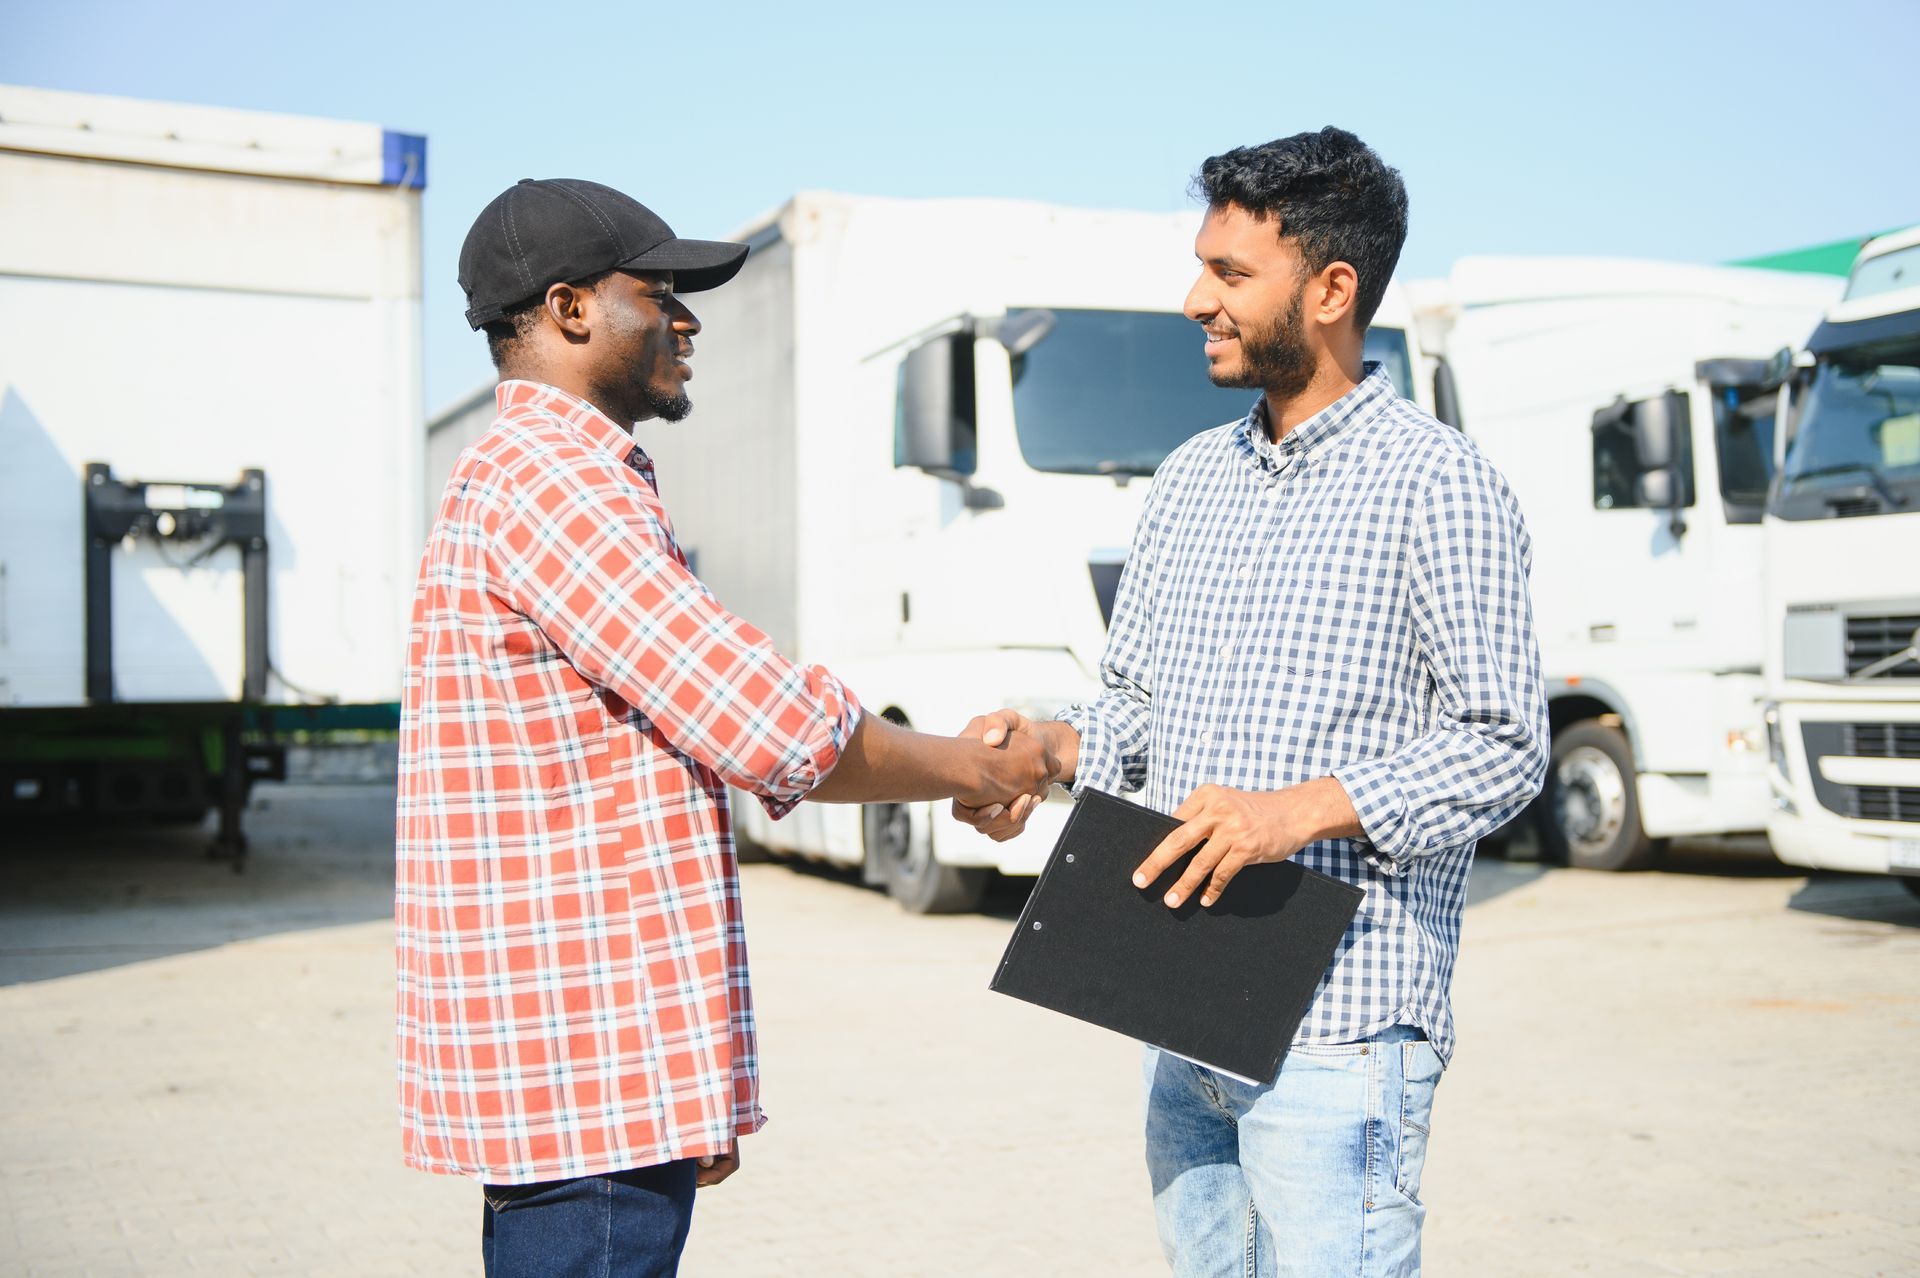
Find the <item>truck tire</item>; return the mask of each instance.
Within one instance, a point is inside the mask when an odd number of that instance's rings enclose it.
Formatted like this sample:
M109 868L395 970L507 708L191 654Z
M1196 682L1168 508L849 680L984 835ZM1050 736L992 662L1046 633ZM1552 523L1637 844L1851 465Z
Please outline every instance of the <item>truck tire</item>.
M863 829L866 863L864 875L868 882L881 882L894 900L908 913L925 914L968 912L978 907L988 886L990 870L977 867L955 867L940 863L933 855L930 832L916 838L908 804L870 804L863 807Z
M1557 864L1602 871L1625 871L1643 868L1652 862L1656 848L1641 826L1632 754L1628 741L1618 729L1588 719L1554 734L1545 786L1538 802L1540 836L1543 858Z

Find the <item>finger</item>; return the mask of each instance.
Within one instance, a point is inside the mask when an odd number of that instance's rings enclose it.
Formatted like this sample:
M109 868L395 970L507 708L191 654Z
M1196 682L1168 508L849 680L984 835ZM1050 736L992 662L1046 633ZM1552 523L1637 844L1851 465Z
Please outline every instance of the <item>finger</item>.
M1204 820L1189 820L1165 838L1137 868L1133 877L1134 886L1143 888L1155 881L1168 867L1206 838L1212 822Z
M1235 852L1221 858L1215 867L1202 893L1201 901L1202 907L1210 907L1218 901L1229 883L1243 867L1251 863L1251 857L1245 853Z
M1191 863L1164 897L1165 903L1170 907L1177 907L1188 899L1206 882L1218 863L1231 853L1231 849L1218 846L1209 841L1196 852Z
M1204 808L1206 801L1214 787L1209 783L1195 789L1171 814L1180 821L1188 821L1199 815Z

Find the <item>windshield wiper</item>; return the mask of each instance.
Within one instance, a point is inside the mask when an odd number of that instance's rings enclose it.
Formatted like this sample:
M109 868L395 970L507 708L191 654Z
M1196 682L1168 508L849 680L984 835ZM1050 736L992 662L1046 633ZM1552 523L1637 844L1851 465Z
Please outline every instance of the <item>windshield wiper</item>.
M1881 472L1871 464L1863 461L1847 461L1792 474L1789 478L1796 485L1805 480L1855 472L1864 473L1867 477L1870 485L1887 507L1898 508L1907 505L1906 496L1897 493L1889 486Z
M1113 460L1104 460L1097 463L1094 468L1096 473L1112 476L1151 477L1157 468L1157 463L1151 464Z

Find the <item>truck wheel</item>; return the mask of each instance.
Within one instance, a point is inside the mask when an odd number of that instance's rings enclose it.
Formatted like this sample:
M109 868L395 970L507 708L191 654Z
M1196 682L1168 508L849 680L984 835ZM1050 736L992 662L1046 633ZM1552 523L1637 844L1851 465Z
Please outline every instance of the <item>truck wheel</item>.
M1554 735L1545 787L1539 801L1541 842L1544 857L1555 863L1592 870L1621 871L1644 868L1653 859L1654 847L1641 825L1631 751L1625 736L1616 728L1585 720Z
M919 914L967 912L979 907L991 874L986 868L946 866L933 857L930 833L915 836L908 804L870 804L863 809L867 881L884 883L891 897L907 912Z

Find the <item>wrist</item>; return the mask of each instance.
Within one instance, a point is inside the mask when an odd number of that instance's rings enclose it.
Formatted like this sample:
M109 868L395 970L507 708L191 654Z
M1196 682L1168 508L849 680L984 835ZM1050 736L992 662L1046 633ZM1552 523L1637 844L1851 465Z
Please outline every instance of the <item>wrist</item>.
M1056 761L1056 772L1051 781L1069 787L1075 778L1080 737L1078 731L1069 723L1056 719L1035 721L1033 726L1050 756Z
M1360 837L1362 831L1352 804L1340 782L1332 776L1324 776L1292 787L1296 801L1287 805L1289 832L1299 846L1324 839Z

